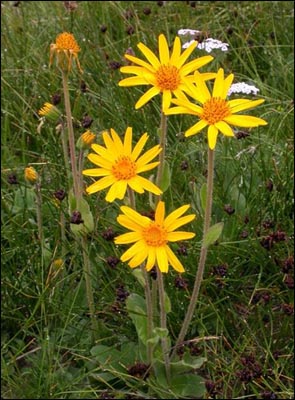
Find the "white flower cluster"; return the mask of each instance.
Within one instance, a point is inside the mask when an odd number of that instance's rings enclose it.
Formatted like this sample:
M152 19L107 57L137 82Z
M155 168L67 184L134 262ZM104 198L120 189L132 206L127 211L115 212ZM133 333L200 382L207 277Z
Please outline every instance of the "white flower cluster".
M259 89L252 85L249 85L243 82L239 82L241 83L235 83L230 86L232 87L230 87L227 95L229 96L233 93L239 93L252 94L256 95L259 91Z
M209 53L214 49L221 49L221 51L228 51L228 48L229 44L221 42L220 40L211 38L207 38L200 43L198 44L197 48L201 50L204 50ZM178 35L186 35L195 36L198 34L202 33L202 32L198 30L185 29L182 29L178 30ZM191 43L192 43L196 40L191 40L191 41L184 43L182 47L185 48L189 47Z

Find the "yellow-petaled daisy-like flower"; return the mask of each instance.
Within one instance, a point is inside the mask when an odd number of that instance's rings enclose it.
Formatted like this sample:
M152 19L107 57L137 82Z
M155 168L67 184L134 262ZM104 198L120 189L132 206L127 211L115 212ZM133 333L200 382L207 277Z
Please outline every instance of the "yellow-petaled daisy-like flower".
M206 64L213 60L213 56L204 56L193 60L187 63L186 62L189 57L198 44L195 40L181 55L181 42L179 37L175 38L171 56L170 54L168 44L165 36L161 33L158 38L159 58L146 46L142 42L137 45L147 60L147 62L129 54L125 54L125 58L130 61L135 65L124 66L120 68L121 73L135 74L136 76L125 78L119 82L119 86L126 87L142 85L150 85L153 87L140 97L134 108L138 109L144 105L152 98L160 93L162 94L162 109L165 110L170 106L171 99L173 95L181 99L186 99L185 92L187 92L187 84L193 81L193 75L189 75ZM211 79L215 77L216 73L203 73L203 79Z
M121 257L121 261L125 262L129 260L128 265L133 269L141 264L146 260L146 266L147 271L151 270L156 264L159 268L162 273L168 273L168 266L170 265L178 272L184 272L184 268L179 260L169 246L169 242L183 241L195 237L195 232L175 231L179 227L190 222L195 218L195 214L183 215L189 208L189 205L185 205L177 209L171 213L165 218L165 203L160 200L155 211L155 216L154 220L140 214L131 208L126 206L121 207L122 214L117 217L117 221L123 226L132 231L118 236L114 240L116 244L127 244L134 243Z
M36 170L31 166L25 168L24 175L26 180L31 183L35 183L36 182L38 178L38 174Z
M81 50L74 37L73 34L67 32L63 32L56 37L56 42L50 45L50 65L53 61L54 55L56 55L57 64L59 68L61 68L64 72L68 72L71 70L72 62L73 57L77 64L79 71L82 72L78 57L78 54Z
M224 78L224 70L220 68L215 79L212 94L212 96L198 71L195 72L195 84L194 89L190 91L189 95L198 102L202 104L202 107L194 103L180 99L173 99L172 102L178 106L173 107L165 112L166 115L179 114L189 114L197 116L200 120L185 132L186 137L199 133L203 128L208 127L208 142L209 148L213 150L216 146L217 136L219 131L226 136L235 136L231 126L243 127L247 128L256 127L262 125L267 125L266 121L258 117L247 115L237 115L238 112L253 108L263 103L264 99L255 100L241 99L226 100L228 92L234 78L234 74L230 74L227 78Z
M95 140L96 136L96 135L89 130L88 130L82 134L79 138L76 145L77 147L78 148L84 150L91 147L91 146Z
M101 168L87 169L83 171L83 175L102 178L85 189L87 193L91 194L109 187L110 188L106 196L106 201L112 202L116 199L123 199L128 186L133 190L139 193L144 193L144 189L157 195L163 193L158 187L149 180L139 175L140 173L148 171L157 166L159 162L149 163L161 152L161 148L158 144L140 156L140 154L148 139L147 133L143 134L132 151L132 128L128 127L125 132L124 141L122 142L119 136L114 129L110 129L110 134L106 131L101 133L106 147L96 144L92 144L91 148L97 154L91 153L87 156L89 160Z
M44 117L49 120L53 122L55 122L60 118L61 114L57 107L56 107L52 104L48 102L45 102L43 106L38 112L38 114L42 117Z

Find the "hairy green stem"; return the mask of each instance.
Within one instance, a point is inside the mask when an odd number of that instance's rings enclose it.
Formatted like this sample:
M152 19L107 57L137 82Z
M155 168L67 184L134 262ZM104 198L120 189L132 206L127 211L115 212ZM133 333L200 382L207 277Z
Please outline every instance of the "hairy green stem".
M159 292L160 314L160 326L163 330L167 330L166 316L165 303L165 293L162 273L158 267L157 269L157 276ZM161 340L163 355L165 365L166 375L166 376L168 384L169 386L171 382L171 372L170 368L169 351L170 351L167 340L166 336L161 339Z
M171 360L175 355L178 348L182 343L186 335L191 321L194 313L197 302L201 284L203 279L204 270L207 256L207 246L204 245L204 239L207 232L210 226L212 208L213 192L214 164L214 150L208 149L208 160L207 181L207 185L206 202L204 219L203 232L201 252L193 290L189 305L178 337L171 355Z
M71 164L73 179L74 195L76 199L77 203L78 203L81 196L81 193L79 185L79 178L77 172L77 168L75 150L75 140L72 119L72 117L70 101L68 85L68 74L62 70L62 78L64 97L65 106L67 122L68 134L69 147Z

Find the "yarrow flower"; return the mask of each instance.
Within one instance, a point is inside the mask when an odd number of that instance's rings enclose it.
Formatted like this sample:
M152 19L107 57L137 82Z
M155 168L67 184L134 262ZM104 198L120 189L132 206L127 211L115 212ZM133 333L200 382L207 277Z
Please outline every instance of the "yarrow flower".
M161 152L161 148L158 144L140 156L140 155L148 139L148 134L144 132L132 151L132 127L127 127L123 143L114 129L110 129L111 135L106 131L102 132L102 136L106 147L96 144L92 144L91 148L96 152L88 155L89 160L101 168L87 169L82 172L85 175L95 177L103 177L85 189L87 193L91 194L109 187L110 188L106 196L106 201L113 202L116 198L123 199L128 186L133 190L139 193L144 193L144 189L157 195L163 193L157 186L147 179L140 176L140 173L151 170L157 166L160 162L149 163Z
M170 105L172 94L181 99L186 99L185 93L187 89L186 83L192 82L193 76L191 73L213 60L213 56L204 56L185 63L197 45L197 42L195 42L181 54L181 44L179 36L175 38L171 55L170 54L168 44L164 35L160 34L158 40L159 58L146 46L142 42L137 45L140 50L146 58L148 62L140 59L130 54L125 54L125 58L135 64L121 67L120 70L123 73L129 73L137 75L124 79L119 82L119 86L126 87L141 85L150 85L153 87L140 97L134 108L138 109L147 103L153 97L161 93L162 95L162 110L167 109ZM205 73L201 76L205 79L211 79L215 77L216 73Z
M228 48L229 44L219 41L221 40L211 38L207 38L197 45L197 48L201 50L205 50L207 53L211 53L213 49L219 49L222 51L228 51ZM182 47L183 48L185 49L189 47L196 40L191 40L191 41L184 43Z
M121 261L125 262L129 260L128 265L132 268L136 268L146 260L146 270L149 271L157 264L161 272L167 273L169 264L178 272L185 272L181 263L169 246L169 242L183 241L195 237L195 232L175 231L177 228L190 222L195 218L195 214L183 215L189 208L189 205L185 205L177 209L171 213L165 218L165 202L159 201L155 211L155 215L154 220L140 214L131 208L126 206L121 207L122 214L117 217L119 224L130 230L130 232L117 236L114 240L116 244L127 244L134 243L121 257Z
M74 37L73 34L67 32L63 32L56 37L56 43L52 43L50 46L50 66L53 61L54 55L56 55L57 64L64 72L68 72L71 70L72 62L73 57L77 64L79 71L82 72L78 57L78 54L81 50Z
M61 115L61 113L58 109L57 107L56 107L52 104L48 102L45 102L43 106L38 112L38 114L42 117L44 117L52 122L57 122Z
M239 93L252 94L257 95L259 91L260 90L253 85L250 85L243 82L239 82L241 83L235 83L231 85L228 91L227 95L229 96L233 93Z
M238 112L256 107L264 102L264 99L254 100L242 99L226 100L228 92L234 78L234 74L230 74L227 78L224 78L224 70L220 68L215 79L213 90L211 95L205 83L197 70L195 73L195 79L196 85L190 95L193 99L202 104L202 107L189 101L185 101L181 99L173 99L172 102L178 106L173 107L166 111L166 115L179 114L189 114L197 116L200 120L185 132L186 137L199 133L204 128L208 126L208 142L209 148L213 150L216 146L217 136L219 131L226 136L235 136L233 131L230 125L247 128L256 127L262 125L267 125L266 121L258 117L247 115L236 115Z
M25 168L24 175L26 180L31 183L35 183L36 182L38 178L38 174L36 170L31 166Z

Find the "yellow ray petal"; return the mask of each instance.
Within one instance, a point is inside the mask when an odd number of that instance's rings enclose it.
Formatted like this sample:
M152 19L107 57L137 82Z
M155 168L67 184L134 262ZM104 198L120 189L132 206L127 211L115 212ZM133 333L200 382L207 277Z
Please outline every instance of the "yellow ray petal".
M139 232L141 232L142 228L142 226L138 224L125 215L119 215L117 218L118 223L128 229L131 230Z
M92 194L96 192L104 189L108 187L114 183L115 182L115 178L111 175L112 176L107 176L94 183L85 189L88 194Z
M192 95L192 97L199 101L203 104L208 100L211 99L211 95L209 90L208 89L206 84L203 79L201 74L197 71L195 71L194 76L195 82L197 87Z
M203 112L203 108L189 101L184 100L180 99L172 99L172 103L176 104L185 108L186 108L191 111L192 114L197 115L201 115Z
M127 188L127 181L123 180L119 180L121 181L116 181L110 188L105 198L107 202L112 202L117 198L121 200L124 198Z
M142 156L138 158L136 162L139 171L141 167L142 167L148 163L158 155L162 150L160 146L158 145L157 145L145 152Z
M166 247L157 247L156 250L156 256L157 264L159 268L162 273L167 273L168 271L168 259L166 251Z
M147 217L140 215L139 213L127 206L121 206L120 208L123 213L132 220L140 226L142 227L146 227L150 222L150 219Z
M225 122L224 121L220 121L216 123L215 122L215 126L219 131L226 136L232 137L235 136L233 131L231 127Z
M154 247L149 247L148 250L148 256L146 266L146 270L149 271L155 266L156 260L156 252Z
M156 87L152 87L144 94L143 94L137 102L135 106L135 109L139 109L140 108L144 105L152 98L158 94L160 93L160 89Z
M181 76L185 76L194 71L198 69L212 61L214 58L211 56L202 56L204 57L200 57L184 65L181 69Z
M213 88L212 97L217 97L221 98L222 95L224 91L224 71L221 67L217 72L217 76L216 76Z
M125 155L130 155L131 157L132 151L132 127L127 127L125 134L124 141L124 151Z
M121 87L128 87L140 85L148 85L152 84L144 77L142 76L138 77L137 76L133 77L129 77L122 80L117 84Z
M196 42L192 42L190 46L185 49L185 50L179 58L174 65L178 68L180 69L192 53L197 46L198 44L198 42L194 41Z
M218 133L218 129L213 125L210 125L208 129L208 144L210 149L213 151L216 145L217 137Z
M141 252L145 250L146 246L144 241L142 240L143 241L139 241L132 245L128 250L124 252L120 258L122 262L123 261L124 262L135 256L138 252Z
M142 235L138 232L130 232L126 233L116 237L115 239L115 243L118 244L129 244L140 240L141 238L142 240Z
M229 102L229 106L231 107L231 112L234 113L238 113L236 112L242 111L253 108L261 104L265 101L264 99L260 99L258 100L250 100L246 103L247 102L244 102L238 105L238 103L236 106L232 107L231 106L231 102Z
M152 65L149 64L145 61L138 58L134 56L125 54L124 57L128 60L135 64L139 65L146 69L152 73L155 73L158 67L156 68ZM133 67L131 66L130 66L131 68ZM121 69L120 70L121 72ZM126 69L125 70L126 72Z
M147 179L138 175L132 180L132 184L139 185L144 189L157 195L162 194L162 191L157 186ZM130 184L130 181L129 182Z
M131 156L133 160L138 160L136 159L140 156L139 155L143 149L149 137L147 133L144 133L136 144L132 152Z
M176 271L180 273L185 272L185 271L181 263L174 253L173 252L167 245L165 248L166 249L166 253L168 258L168 260L171 265Z
M199 121L185 132L185 137L188 137L198 133L209 124L206 121L202 120L201 120Z
M164 90L162 96L162 110L164 110L168 109L171 103L172 94L170 90Z
M225 99L227 98L229 89L233 81L235 75L231 74L224 79L223 91L220 97L223 99Z
M90 153L87 157L92 163L98 166L102 167L106 169L111 170L114 160L109 160L97 155L98 154Z
M153 163L143 165L142 167L138 168L137 169L137 174L148 171L155 168L155 167L159 165L160 162L158 161Z
M142 43L140 43L136 46L139 48L146 58L150 63L155 70L157 70L160 66L161 64L159 60L153 52L146 46Z
M165 203L163 201L159 201L155 212L155 221L161 225L163 224L165 216Z
M175 219L174 221L169 224L167 229L169 232L173 231L179 227L188 223L195 219L195 214L191 214L186 216L185 216L181 218ZM165 227L167 227L167 223L165 220Z
M179 58L181 54L181 41L179 37L176 37L174 41L172 53L170 59L170 61L171 65L175 65Z
M266 121L260 118L252 116L246 115L232 115L223 119L223 120L231 125L233 125L241 127L256 127L262 125L267 125Z
M167 240L170 242L174 242L179 241L190 239L194 237L195 237L195 233L191 232L179 231L175 232L169 232L167 236Z
M168 230L170 230L170 226L172 222L173 223L187 211L190 207L190 205L183 205L172 212L166 217L165 222L165 228Z
M148 254L147 253L147 249L145 248L140 251L130 260L128 264L131 268L135 268L142 264L145 259L146 259Z
M120 137L115 130L111 128L110 131L111 131L111 135L113 140L113 143L116 148L117 152L117 154L122 154L124 151L124 147L122 141Z
M159 51L160 63L165 65L169 63L170 59L169 49L168 44L166 38L163 34L160 34L158 39Z
M110 175L110 171L107 169L99 168L96 168L92 169L87 169L82 171L82 174L88 176L97 177Z

